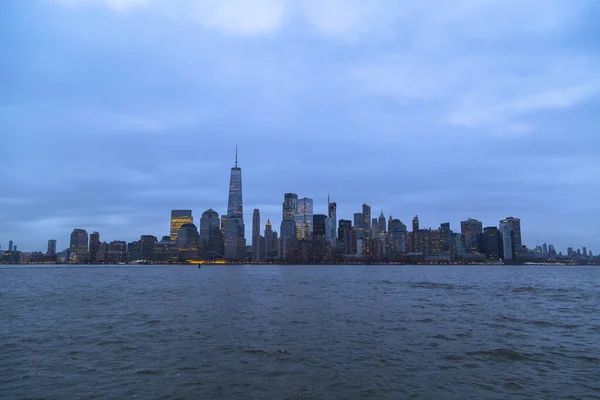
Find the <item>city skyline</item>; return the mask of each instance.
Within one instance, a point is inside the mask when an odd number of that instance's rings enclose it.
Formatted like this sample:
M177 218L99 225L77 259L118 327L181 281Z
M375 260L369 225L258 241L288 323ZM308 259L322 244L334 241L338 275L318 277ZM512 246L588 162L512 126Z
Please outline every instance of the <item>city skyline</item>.
M327 214L327 194L337 203L337 219L351 220L365 202L372 206L372 218L382 211L410 226L413 215L419 215L421 226L436 228L442 220L458 231L460 222L471 217L490 227L510 215L522 218L524 244L552 243L559 249L583 246L600 250L600 191L596 180L600 173L599 140L595 114L600 105L600 60L597 43L600 5L597 1L490 1L460 0L456 2L407 0L401 8L391 0L337 2L250 0L247 7L231 7L231 1L54 0L31 2L9 0L2 3L6 34L0 37L6 56L0 96L0 174L4 189L0 194L0 242L4 250L11 239L22 250L45 249L48 238L57 239L60 250L74 226L100 232L104 238L134 240L147 233L164 236L170 210L192 210L196 227L202 212L210 208L225 215L233 146L239 143L244 171L245 232L248 241L253 208L279 232L282 193L292 192L313 199L314 214ZM214 7L196 9L192 6L212 3Z
M204 210L195 222L193 209L171 210L168 231L166 235L147 233L141 236L138 247L145 237L166 238L179 248L186 248L185 244L190 234L195 236L193 247L197 249L206 246L210 254L215 254L214 236L209 232L213 226L220 231L222 242L224 259L233 261L243 258L247 247L251 248L252 258L264 258L267 252L261 253L268 242L262 235L260 208L253 208L250 241L246 236L242 188L242 169L238 164L238 146L235 145L235 163L231 169L226 213L221 215L211 208ZM570 245L565 252L551 242L546 241L532 245L522 241L521 219L510 216L499 220L498 225L489 225L472 217L462 220L454 232L458 232L462 237L462 244L466 253L479 253L491 239L496 256L511 261L521 252L521 247L543 251L543 255L548 253L548 247L563 255L570 254L572 250L579 251L581 245ZM333 201L328 193L324 213L315 212L312 198L304 197L300 199L296 193L286 192L281 205L281 231L272 230L271 218L267 219L264 229L284 237L293 237L298 240L314 240L313 225L318 219L320 236L331 243L342 234L343 217L337 221L337 202ZM452 230L453 224L449 222L439 222L439 227L422 225L418 214L412 218L412 229L408 230L407 225L402 219L389 214L387 221L382 208L379 217L371 218L372 206L363 201L360 213L354 212L354 223L348 226L352 228L359 244L367 238L375 238L377 232L386 232L385 243L396 243L397 248L404 248L412 246L414 252L418 246L419 232ZM88 253L85 261L94 261L97 248L100 244L98 232L94 230L88 243L89 232L84 228L74 228L68 246L63 249L82 250ZM57 239L48 239L46 255L55 255L57 251ZM392 226L399 227L404 236L402 240L403 244L399 247ZM125 240L112 240L111 244L126 247L128 242L135 242L139 239ZM16 250L17 244L10 239L8 251ZM584 255L592 248L582 245ZM293 234L280 234L293 227ZM186 233L182 243L179 237L182 232ZM294 224L291 228L285 225L286 221ZM284 249L288 244L280 244ZM499 242L503 249L497 248Z

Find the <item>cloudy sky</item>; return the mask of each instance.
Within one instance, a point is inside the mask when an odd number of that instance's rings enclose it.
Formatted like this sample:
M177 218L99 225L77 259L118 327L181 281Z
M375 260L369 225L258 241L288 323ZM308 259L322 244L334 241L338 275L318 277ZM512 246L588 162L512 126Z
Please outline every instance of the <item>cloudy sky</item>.
M57 239L59 249L66 247L73 227L100 231L102 240L134 240L141 234L167 235L170 209L190 208L197 219L208 208L226 212L229 171L239 144L248 232L253 208L279 226L284 191L315 199L315 213L325 213L328 192L338 204L338 217L351 218L364 201L408 224L417 213L423 226L434 228L447 221L458 231L460 221L472 216L490 227L506 216L522 217L523 241L530 247L548 241L564 252L568 246L600 250L600 1L591 0L73 0L2 0L0 7L0 243L5 250L11 238L24 250L45 249L47 239Z

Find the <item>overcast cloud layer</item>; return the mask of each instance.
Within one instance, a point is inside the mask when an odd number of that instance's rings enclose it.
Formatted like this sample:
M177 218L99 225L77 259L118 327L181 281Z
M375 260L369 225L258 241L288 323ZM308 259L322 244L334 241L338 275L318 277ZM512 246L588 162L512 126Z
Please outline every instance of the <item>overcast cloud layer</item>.
M508 215L522 218L523 240L530 248L547 241L564 252L567 246L584 246L600 252L600 2L592 0L394 0L39 0L35 1L3 0L0 6L0 177L0 243L4 249L11 238L24 250L45 249L47 239L57 239L59 249L67 247L70 232L74 227L100 231L102 240L136 240L140 234L167 235L171 208L192 208L197 224L204 209L226 212L228 180L236 143L240 149L247 231L251 232L251 211L256 208L278 228L284 191L315 198L315 213L325 213L328 192L338 204L338 218L351 218L364 201L408 224L417 213L423 226L435 228L443 221L460 231L460 221L473 216L489 227Z

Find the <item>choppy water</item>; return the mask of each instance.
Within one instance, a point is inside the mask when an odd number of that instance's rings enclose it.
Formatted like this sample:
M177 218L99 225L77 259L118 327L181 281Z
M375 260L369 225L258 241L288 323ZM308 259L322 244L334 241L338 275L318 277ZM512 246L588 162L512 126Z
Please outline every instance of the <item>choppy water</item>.
M600 399L600 268L550 267L297 267L293 266L271 267L127 267L15 267L0 267L0 399L46 398L51 399L360 399L508 399Z

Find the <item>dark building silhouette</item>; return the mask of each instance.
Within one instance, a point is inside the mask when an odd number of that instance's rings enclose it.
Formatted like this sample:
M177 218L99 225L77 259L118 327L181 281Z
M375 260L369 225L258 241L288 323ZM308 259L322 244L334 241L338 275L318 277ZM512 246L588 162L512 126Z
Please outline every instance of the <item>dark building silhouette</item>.
M57 241L55 240L48 240L47 252L46 255L49 256L55 256L56 254L56 249Z
M179 257L180 261L184 262L190 260L199 260L199 236L197 228L195 224L191 223L187 223L182 225L178 233L178 238L176 242L177 247L179 251Z
M235 166L231 169L230 179L228 205L228 210L224 230L224 258L227 260L238 260L244 258L246 254L245 226L243 216L242 179L242 172L238 165L237 146L236 148Z
M486 227L483 232L483 246L485 254L487 259L495 261L500 260L501 235L499 229L495 227Z
M345 239L345 230L352 227L352 221L343 219L342 218L339 222L338 234L338 238L341 243L344 243Z
M154 246L157 241L157 237L150 235L142 235L140 238L140 246L139 250L140 256L138 257L142 260L147 262L152 260L154 250Z
M313 234L315 238L320 237L324 238L326 234L326 223L327 215L321 214L314 214L313 217Z

